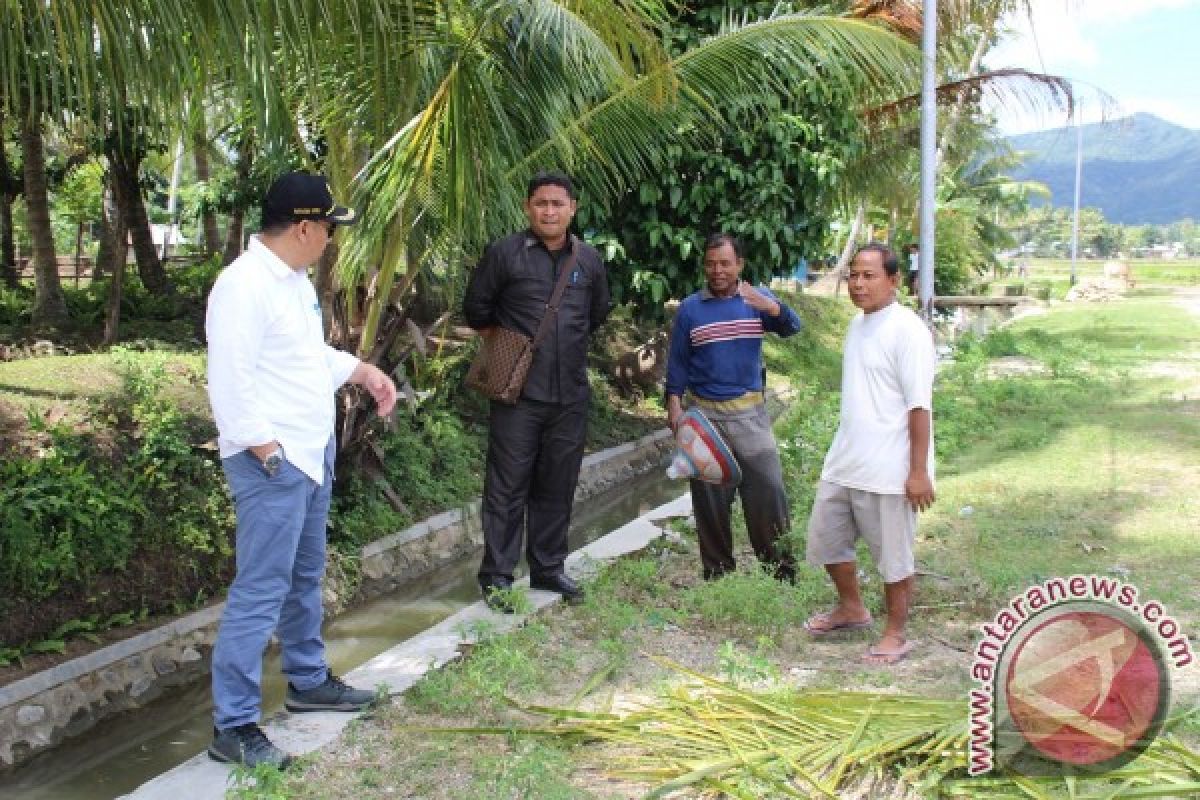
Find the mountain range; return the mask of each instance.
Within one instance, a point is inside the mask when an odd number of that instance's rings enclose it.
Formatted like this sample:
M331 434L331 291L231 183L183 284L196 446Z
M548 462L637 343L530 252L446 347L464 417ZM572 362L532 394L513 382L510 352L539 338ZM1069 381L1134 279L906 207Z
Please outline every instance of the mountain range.
M1141 113L1120 120L1083 125L1083 157L1081 206L1101 209L1108 221L1129 224L1166 224L1188 217L1200 220L1200 131L1177 126L1151 114ZM1043 182L1051 189L1053 206L1070 207L1073 202L1077 132L1073 126L1008 137L1009 145L1026 156L1024 165L1012 177Z

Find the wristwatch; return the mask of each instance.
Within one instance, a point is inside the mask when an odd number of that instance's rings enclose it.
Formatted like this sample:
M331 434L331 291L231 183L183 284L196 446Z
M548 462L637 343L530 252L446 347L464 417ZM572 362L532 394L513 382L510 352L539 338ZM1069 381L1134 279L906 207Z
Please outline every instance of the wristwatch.
M284 462L282 448L278 448L263 460L263 466L269 477L275 477Z

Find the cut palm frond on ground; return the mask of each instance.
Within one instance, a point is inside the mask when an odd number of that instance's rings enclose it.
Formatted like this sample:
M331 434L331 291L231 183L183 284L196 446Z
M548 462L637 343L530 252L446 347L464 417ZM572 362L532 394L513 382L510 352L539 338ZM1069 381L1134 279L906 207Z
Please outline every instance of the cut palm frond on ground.
M604 769L613 776L654 785L645 797L658 798L685 791L716 791L730 797L842 797L844 792L871 786L895 795L967 798L1024 798L1069 797L1083 799L1189 797L1200 793L1200 755L1169 735L1156 740L1137 760L1101 776L1045 777L1002 775L967 778L968 724L965 702L907 695L843 691L758 690L742 688L662 659L654 659L689 680L626 712L610 714L524 705L524 712L549 719L548 724L521 728L456 728L445 732L548 736L586 744L609 743L619 751Z

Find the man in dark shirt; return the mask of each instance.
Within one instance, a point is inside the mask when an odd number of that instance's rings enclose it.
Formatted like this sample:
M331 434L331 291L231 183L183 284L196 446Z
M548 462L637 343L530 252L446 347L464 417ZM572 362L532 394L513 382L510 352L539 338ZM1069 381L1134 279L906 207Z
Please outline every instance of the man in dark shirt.
M582 598L581 588L564 573L570 515L584 449L589 393L586 365L589 335L607 319L610 301L606 269L598 251L567 234L577 207L573 183L561 173L540 173L530 181L525 206L530 228L490 243L471 276L462 307L468 324L487 338L499 326L534 337L559 273L574 246L575 258L554 325L536 350L522 394L515 406L493 401L490 409L489 440L482 510L485 550L478 577L483 595L493 609L512 613L511 598L499 590L510 589L521 548L523 528L527 529L526 553L533 588L557 592L572 602Z

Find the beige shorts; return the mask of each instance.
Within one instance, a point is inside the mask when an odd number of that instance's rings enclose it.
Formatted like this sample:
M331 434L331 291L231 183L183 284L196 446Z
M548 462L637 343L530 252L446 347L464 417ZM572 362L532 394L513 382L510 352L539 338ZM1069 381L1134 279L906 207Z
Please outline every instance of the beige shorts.
M845 487L825 481L820 481L809 522L807 541L807 559L810 564L820 567L829 564L856 561L855 543L859 535L865 540L885 583L894 583L915 574L914 544L917 525L917 514L904 495L879 494Z

